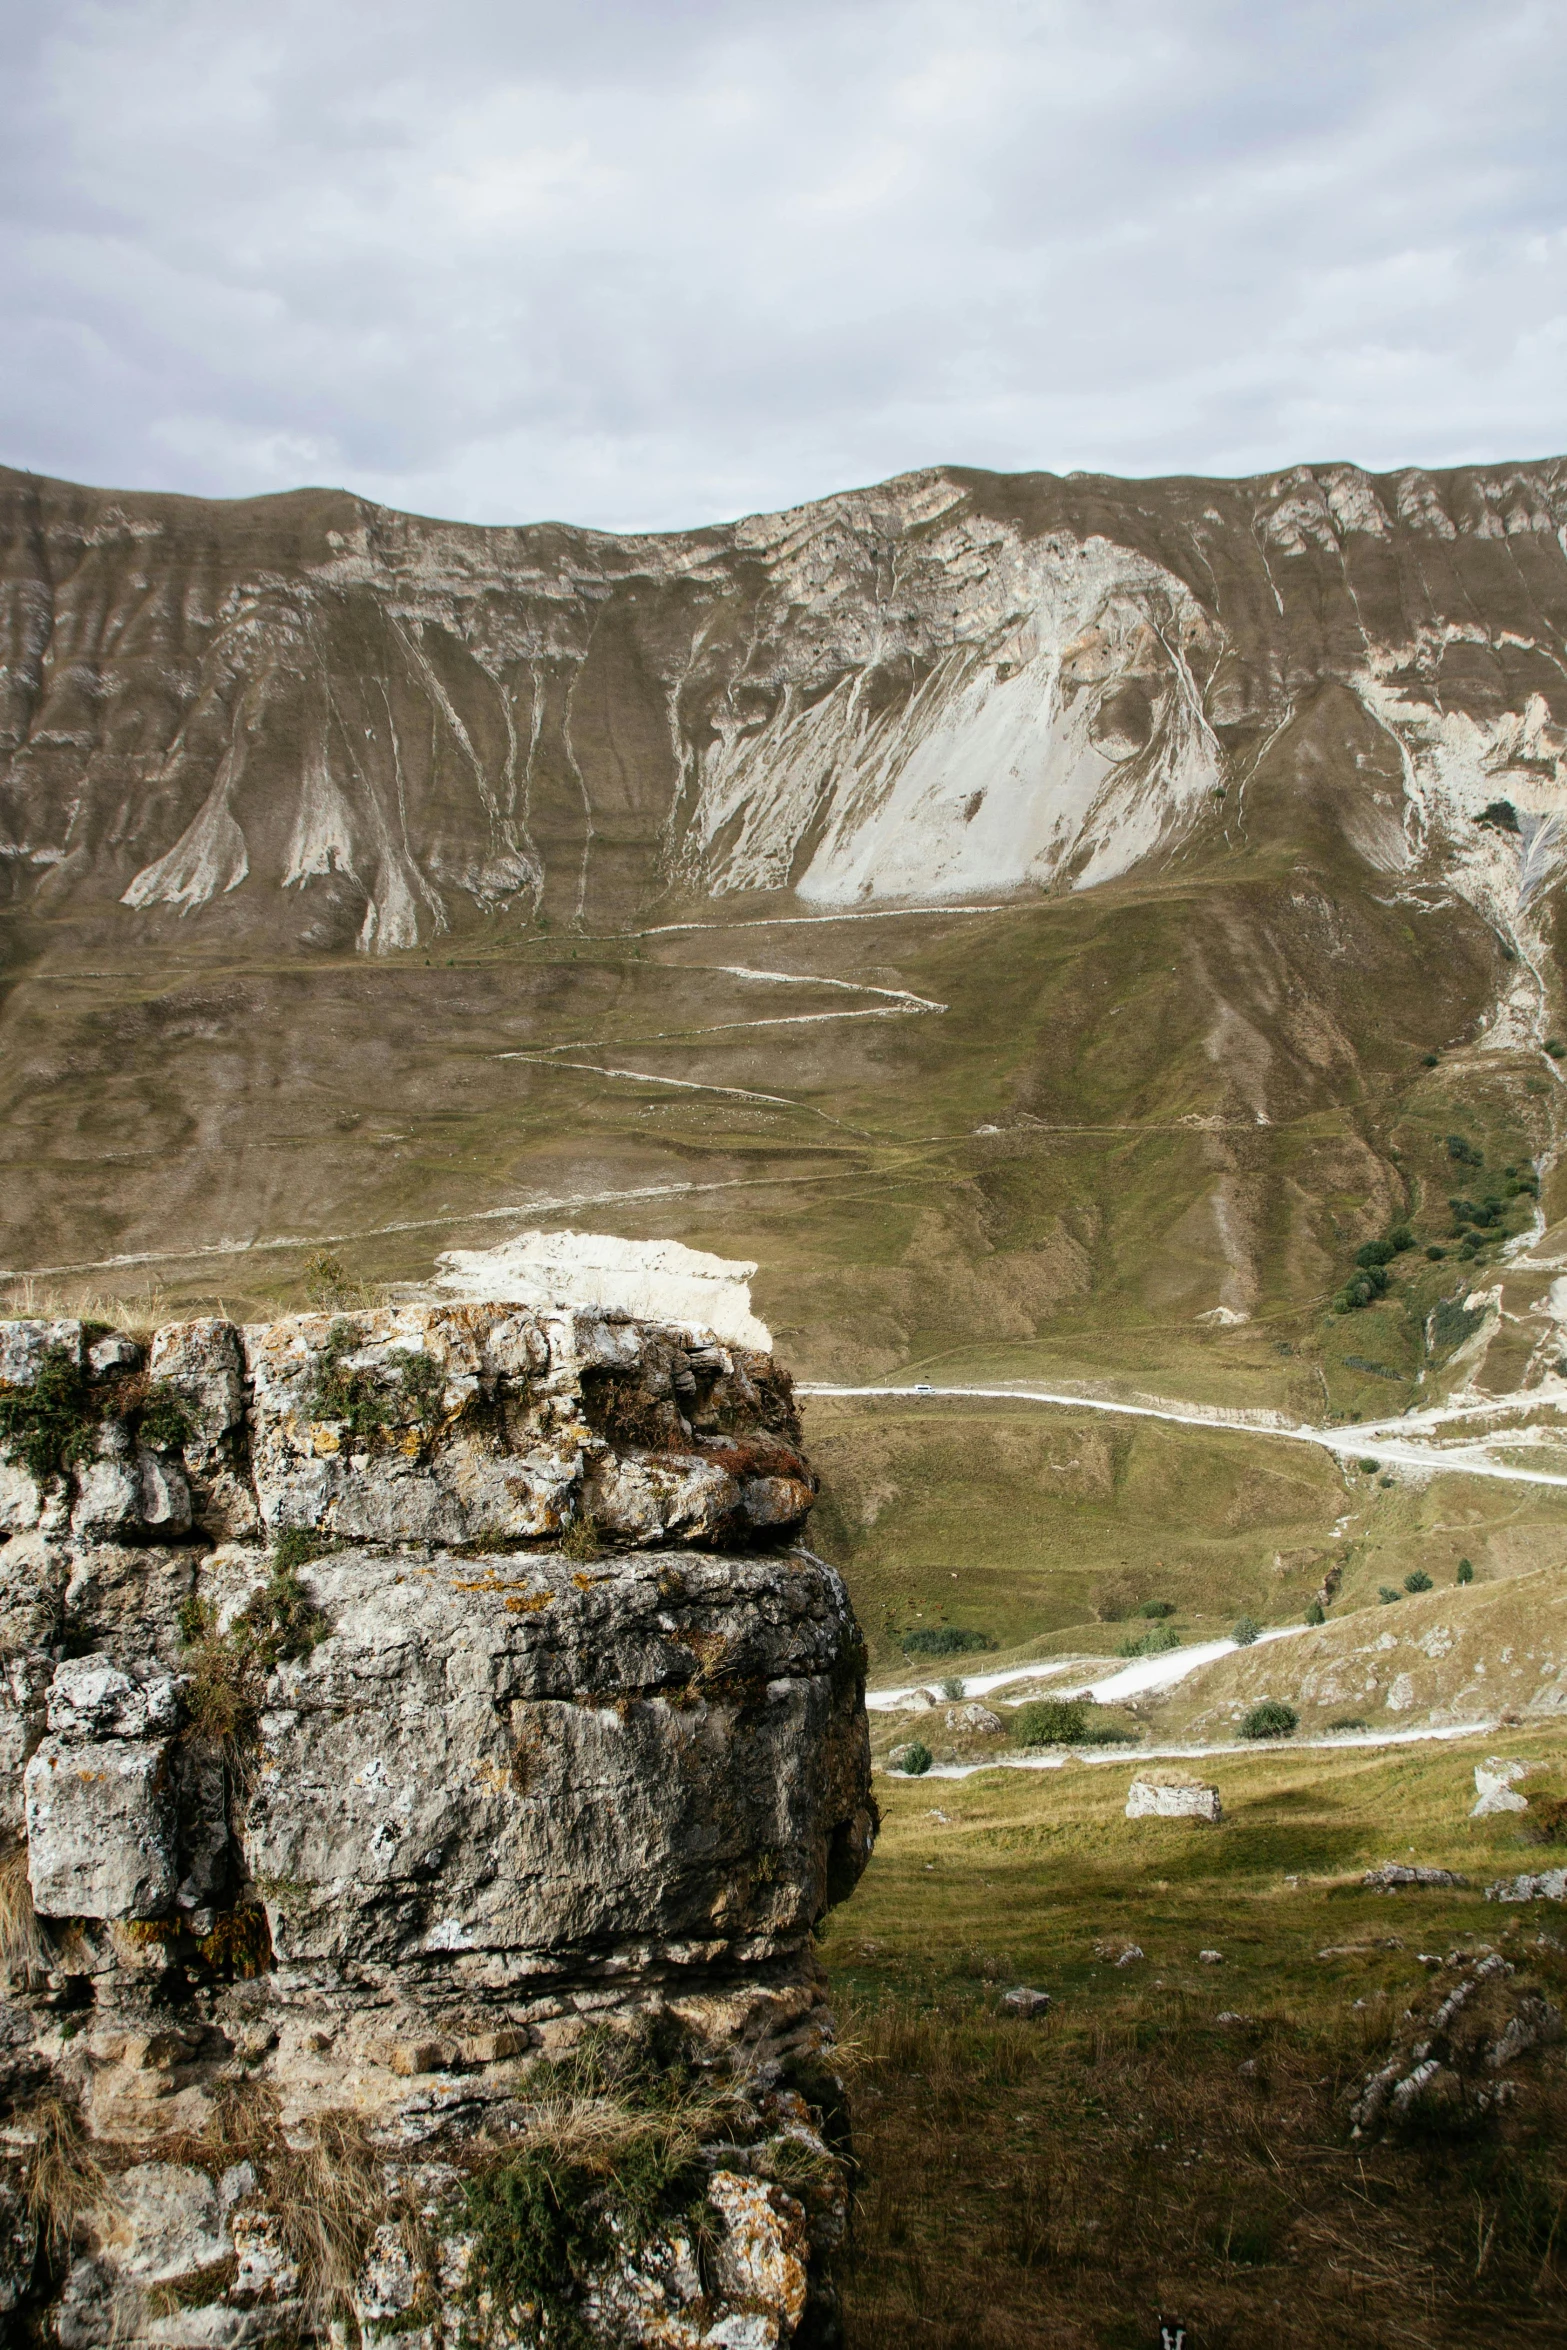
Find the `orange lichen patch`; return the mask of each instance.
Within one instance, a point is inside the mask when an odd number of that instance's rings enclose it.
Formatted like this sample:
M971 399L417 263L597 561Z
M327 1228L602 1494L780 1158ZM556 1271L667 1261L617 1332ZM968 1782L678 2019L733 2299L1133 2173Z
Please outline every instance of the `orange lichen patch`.
M547 1591L526 1596L514 1596L507 1598L504 1604L508 1612L533 1612L541 1609L552 1603L555 1596L553 1592Z
M494 1574L468 1579L454 1580L448 1588L462 1592L493 1592L507 1594L506 1606L515 1612L536 1610L552 1603L555 1594L550 1591L531 1593L523 1586Z
M600 1578L578 1571L573 1574L572 1580L576 1587L584 1591L592 1589Z

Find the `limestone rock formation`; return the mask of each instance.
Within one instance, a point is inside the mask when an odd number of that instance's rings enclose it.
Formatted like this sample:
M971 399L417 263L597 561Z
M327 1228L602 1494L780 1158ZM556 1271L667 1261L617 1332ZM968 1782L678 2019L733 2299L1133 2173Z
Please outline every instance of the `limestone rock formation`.
M767 1356L603 1311L473 1303L161 1329L149 1349L73 1321L0 1324L0 1835L0 1938L11 1991L0 2011L0 2309L28 2309L62 2344L220 2345L327 2340L553 2345L577 2324L607 2344L769 2346L828 2338L847 2206L838 2091L811 1929L863 1869L874 1832L860 1637L840 1578L797 1540L814 1495L787 1378Z
M1223 1816L1219 1789L1177 1769L1162 1769L1139 1774L1131 1784L1124 1812L1129 1820L1142 1817L1185 1818L1217 1824Z

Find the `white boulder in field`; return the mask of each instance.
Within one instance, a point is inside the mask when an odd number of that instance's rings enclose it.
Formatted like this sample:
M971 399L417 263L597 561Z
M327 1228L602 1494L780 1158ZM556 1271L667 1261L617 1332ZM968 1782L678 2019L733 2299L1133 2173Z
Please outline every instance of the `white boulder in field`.
M1141 1774L1132 1781L1124 1813L1129 1819L1143 1817L1188 1818L1216 1824L1223 1818L1219 1790L1185 1773L1174 1771Z
M670 1241L636 1241L610 1235L532 1230L487 1251L449 1251L438 1257L435 1287L450 1298L535 1305L591 1304L649 1321L691 1326L733 1345L770 1351L771 1331L751 1313L750 1281L758 1269L755 1261L729 1260Z
M1470 1817L1483 1817L1501 1813L1522 1812L1528 1809L1528 1799L1516 1791L1514 1783L1539 1766L1522 1761L1502 1761L1489 1757L1484 1763L1475 1765L1474 1775L1477 1798Z

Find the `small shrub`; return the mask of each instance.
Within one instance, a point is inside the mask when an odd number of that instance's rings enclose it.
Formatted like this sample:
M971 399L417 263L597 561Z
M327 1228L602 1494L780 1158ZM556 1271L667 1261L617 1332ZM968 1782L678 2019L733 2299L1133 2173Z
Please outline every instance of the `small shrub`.
M1391 1238L1371 1241L1362 1245L1356 1252L1355 1262L1358 1267L1367 1270L1378 1269L1387 1265L1397 1252Z
M1144 1602L1138 1611L1143 1618L1158 1621L1168 1618L1176 1612L1174 1604L1165 1600L1154 1599Z
M135 1415L135 1432L143 1443L155 1451L178 1451L195 1433L195 1422L182 1396L169 1382L159 1381L151 1384Z
M1305 1612L1304 1620L1307 1625L1320 1626L1326 1621L1325 1611L1320 1600L1314 1597L1309 1603Z
M1469 1558L1461 1558L1458 1563L1455 1580L1459 1586L1471 1585L1474 1580L1474 1568Z
M1463 1136L1450 1133L1446 1138L1446 1146L1449 1156L1458 1164L1477 1168L1483 1165L1483 1154Z
M1374 1458L1362 1458L1356 1463L1361 1472L1368 1475L1375 1475L1381 1464Z
M1446 1251L1440 1246L1435 1244L1431 1244L1426 1247L1424 1254L1427 1260L1434 1263L1445 1262Z
M562 1555L575 1561L586 1562L598 1559L602 1555L603 1546L597 1521L591 1510L579 1508L564 1530L559 1545Z
M930 1749L923 1741L914 1740L905 1747L901 1759L901 1769L906 1776L923 1776L930 1770L934 1759Z
M92 1452L101 1415L86 1375L64 1347L54 1346L45 1350L36 1380L29 1387L0 1395L0 1440L39 1482L62 1473Z
M289 1526L278 1530L273 1539L272 1560L274 1575L291 1577L302 1567L317 1558L329 1554L337 1547L335 1539L310 1528Z
M1393 1587L1382 1585L1379 1589L1378 1596L1381 1604L1391 1604L1399 1602L1403 1595L1401 1591Z
M1416 1568L1405 1576L1403 1588L1407 1593L1414 1594L1429 1591L1433 1586L1432 1577L1422 1569Z
M279 1662L302 1660L331 1632L329 1619L304 1590L291 1568L277 1567L224 1634L217 1631L215 1613L207 1602L193 1596L181 1609L180 1628L185 1645L183 1664L188 1677L185 1698L190 1725L196 1734L224 1747L241 1773L258 1736L261 1700L267 1678Z
M1031 1700L1018 1707L1014 1713L1012 1731L1014 1738L1024 1745L1072 1744L1082 1740L1087 1726L1088 1700L1056 1698Z
M1251 1741L1287 1737L1297 1729L1299 1717L1294 1709L1282 1701L1274 1699L1264 1699L1249 1710L1241 1726L1241 1736Z
M1233 1626L1232 1635L1237 1645L1244 1646L1254 1644L1260 1636L1262 1627L1257 1620L1249 1615L1242 1615Z
M1439 1064L1439 1056L1434 1053L1428 1053L1421 1057L1421 1066L1428 1068L1436 1068Z
M994 1649L994 1639L981 1632L945 1625L915 1626L901 1636L901 1645L906 1655L941 1657Z
M1553 1036L1545 1040L1544 1049L1547 1054L1554 1059L1559 1060L1567 1056L1567 1045L1561 1038Z
M1340 1717L1330 1721L1327 1725L1329 1732L1361 1732L1367 1730L1370 1724L1362 1717Z
M1567 1844L1567 1798L1539 1791L1528 1798L1528 1811L1524 1825L1524 1833L1530 1842L1556 1845Z
M400 1386L403 1399L415 1424L427 1433L438 1429L444 1421L445 1370L432 1356L422 1352L409 1353L400 1370Z
M1092 1698L1067 1699L1059 1698L1028 1701L1015 1710L1012 1735L1024 1746L1065 1745L1083 1746L1136 1744L1138 1734L1109 1719Z
M307 1259L303 1272L303 1287L307 1303L316 1310L330 1310L358 1302L358 1286L338 1255L329 1251L318 1251Z
M366 1439L383 1432L393 1421L392 1397L371 1370L351 1368L347 1360L363 1343L363 1331L350 1320L335 1321L318 1359L312 1382L302 1402L308 1418L344 1426L351 1435Z
M965 1683L961 1676L949 1674L941 1679L937 1684L937 1694L950 1703L961 1702L965 1695Z

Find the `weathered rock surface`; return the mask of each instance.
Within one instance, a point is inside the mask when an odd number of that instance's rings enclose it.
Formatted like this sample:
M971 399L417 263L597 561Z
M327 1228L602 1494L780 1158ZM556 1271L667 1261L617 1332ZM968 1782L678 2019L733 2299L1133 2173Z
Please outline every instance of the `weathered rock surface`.
M1178 1770L1165 1770L1138 1775L1131 1784L1125 1808L1126 1818L1154 1817L1194 1819L1216 1824L1223 1818L1219 1789Z
M1506 1812L1526 1812L1529 1798L1517 1792L1516 1783L1540 1766L1520 1761L1500 1761L1489 1759L1484 1763L1475 1765L1474 1776L1477 1799L1471 1811L1470 1817L1484 1817Z
M357 2326L366 2343L548 2342L559 2315L502 2306L486 2265L482 2183L548 2156L579 2200L579 2264L559 2287L604 2342L772 2346L827 2337L847 2199L813 1926L855 1884L874 1838L861 1642L840 1578L796 1539L814 1494L786 1378L766 1356L604 1312L471 1304L295 1319L245 1331L212 1319L159 1331L149 1351L73 1323L0 1324L0 1358L14 1405L58 1374L76 1420L42 1464L24 1411L9 1465L28 1490L0 1552L0 1826L34 1905L8 1952L12 2005L0 2010L0 2093L10 2100L16 2214L0 2192L8 2293L69 2346L293 2344ZM27 2235L26 2166L59 2128L104 2170L68 2244ZM624 2214L612 2165L580 2155L616 2132L670 2146L664 2200ZM669 2079L695 2118L671 2134Z

